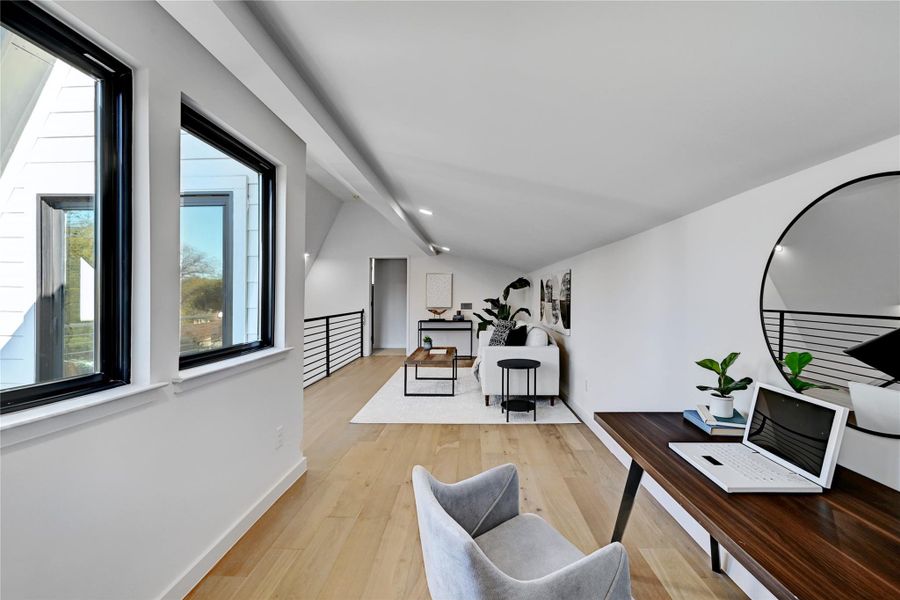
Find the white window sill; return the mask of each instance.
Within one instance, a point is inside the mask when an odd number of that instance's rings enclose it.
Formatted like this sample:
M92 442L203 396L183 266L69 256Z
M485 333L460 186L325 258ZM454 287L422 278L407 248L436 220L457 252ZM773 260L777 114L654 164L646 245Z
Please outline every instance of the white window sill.
M284 347L280 348L270 348L241 356L179 371L178 376L173 378L174 390L176 394L184 392L264 365L285 359L293 347Z
M129 384L0 416L0 447L4 448L130 409L153 400L155 395L146 393L169 385L166 381L152 384Z

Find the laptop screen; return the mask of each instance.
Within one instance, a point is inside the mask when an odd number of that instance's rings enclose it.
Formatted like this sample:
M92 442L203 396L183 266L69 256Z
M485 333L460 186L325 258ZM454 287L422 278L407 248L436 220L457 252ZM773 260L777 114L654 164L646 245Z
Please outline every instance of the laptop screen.
M836 413L834 409L798 399L766 387L759 386L755 405L746 436L747 441L815 476L821 474Z

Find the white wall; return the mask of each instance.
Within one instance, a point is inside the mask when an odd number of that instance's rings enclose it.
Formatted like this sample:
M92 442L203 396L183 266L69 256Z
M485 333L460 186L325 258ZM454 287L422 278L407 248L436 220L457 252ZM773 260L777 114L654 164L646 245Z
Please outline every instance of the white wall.
M303 276L305 192L305 145L154 2L66 2L49 8L135 67L134 164L134 269L133 386L134 395L31 424L23 422L43 409L2 416L2 598L81 599L181 597L281 490L306 469L302 451L302 391L298 382L302 362ZM235 369L181 386L178 395L172 385L140 393L154 382L168 383L178 376L179 316L179 134L182 93L278 164L277 345L297 348L245 370ZM282 446L277 445L276 427L282 427ZM51 407L75 407L72 400Z
M693 364L703 357L723 358L730 350L743 352L732 369L735 376L749 376L759 381L785 385L766 348L759 317L760 285L768 255L781 232L800 210L829 189L858 176L900 168L900 138L895 137L741 194L648 231L537 270L531 275L533 280L550 270L572 268L572 336L556 335L563 351L563 387L570 406L623 460L626 456L592 419L595 411L681 411L706 399L694 386L710 383L709 374ZM841 464L898 488L900 484L900 442L847 430L840 459ZM698 526L662 493L659 497L703 546L707 545ZM747 408L750 392L736 393L738 407ZM731 576L740 582L747 574L734 571ZM765 597L765 592L751 593L755 597ZM536 308L537 294L532 294L532 302Z
M319 251L333 224L342 205L342 201L320 184L311 178L307 176L306 205L306 239L305 252L310 255L306 262L306 273L308 274L318 255Z
M407 259L375 259L374 264L374 278L372 319L374 348L406 348L407 276Z
M453 273L453 303L457 308L461 302L471 302L476 310L482 307L484 298L497 296L507 284L522 274L510 268L494 265L485 261L474 261L447 254L427 256L374 210L361 202L345 202L307 278L306 285L306 306L308 316L318 316L368 308L369 258L409 257L407 349L412 351L417 345L417 321L432 316L425 308L425 274L430 272ZM455 344L461 353L469 352L464 333L433 335L435 344ZM526 303L528 295L520 292L510 298ZM366 331L365 352L370 353L369 335Z

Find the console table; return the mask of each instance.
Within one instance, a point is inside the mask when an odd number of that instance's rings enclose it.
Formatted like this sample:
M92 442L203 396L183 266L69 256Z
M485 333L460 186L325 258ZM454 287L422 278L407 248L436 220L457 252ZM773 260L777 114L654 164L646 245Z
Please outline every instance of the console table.
M443 319L433 320L426 319L418 321L418 346L423 346L423 332L437 332L446 331L461 332L463 331L468 332L469 355L456 355L460 359L474 359L473 349L474 327L473 321L468 319L455 321Z
M728 494L668 448L668 442L729 442L705 434L684 420L680 413L595 413L595 419L630 456L632 460L612 539L620 541L644 470L710 534L713 569L719 568L718 545L723 547L779 599L828 599L900 598L900 571L897 567L897 553L900 546L900 493L842 467L837 467L832 488L820 494Z

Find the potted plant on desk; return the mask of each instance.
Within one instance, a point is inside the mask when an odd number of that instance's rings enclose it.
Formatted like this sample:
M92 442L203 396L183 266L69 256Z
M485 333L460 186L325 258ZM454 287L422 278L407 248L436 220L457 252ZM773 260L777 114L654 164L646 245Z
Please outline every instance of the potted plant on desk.
M727 371L741 354L733 351L720 362L707 358L696 362L697 365L716 373L719 379L716 386L697 385L697 389L703 391L711 391L712 399L710 403L710 413L716 417L729 418L733 417L733 392L747 389L752 382L751 378L746 377L736 381L731 377L727 375Z
M432 338L429 336L425 336L423 339L423 349L427 351L431 350L433 346L432 343Z

